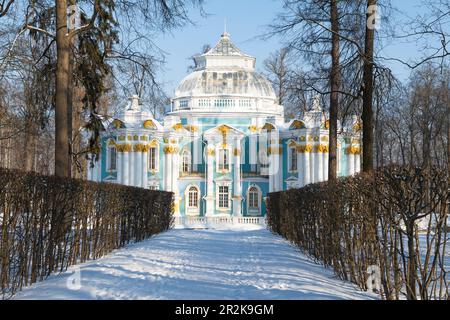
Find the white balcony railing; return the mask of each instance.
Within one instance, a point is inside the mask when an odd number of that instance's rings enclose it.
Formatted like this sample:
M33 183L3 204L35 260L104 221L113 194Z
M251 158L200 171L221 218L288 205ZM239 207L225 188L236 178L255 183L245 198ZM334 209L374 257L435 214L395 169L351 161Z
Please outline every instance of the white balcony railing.
M266 226L266 221L265 217L216 217L183 216L177 216L174 223L176 227L202 228L212 227L216 226L233 225L253 225Z

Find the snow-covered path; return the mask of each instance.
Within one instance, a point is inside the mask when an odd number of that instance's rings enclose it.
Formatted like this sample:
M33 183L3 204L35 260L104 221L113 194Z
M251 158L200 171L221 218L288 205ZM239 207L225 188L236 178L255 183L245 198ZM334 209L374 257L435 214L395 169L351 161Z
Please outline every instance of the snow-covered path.
M160 234L148 240L115 251L103 258L69 268L67 272L49 277L46 281L35 284L16 295L15 299L212 299L372 299L376 296L359 291L353 284L341 281L334 277L332 271L315 264L301 254L285 240L265 230L187 230L179 229ZM75 279L80 274L80 286L70 289L67 285L69 279Z

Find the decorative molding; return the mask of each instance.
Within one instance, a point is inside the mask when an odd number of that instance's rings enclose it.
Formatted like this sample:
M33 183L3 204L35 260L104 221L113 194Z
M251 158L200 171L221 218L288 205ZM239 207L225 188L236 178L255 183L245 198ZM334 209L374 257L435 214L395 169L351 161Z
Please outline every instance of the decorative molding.
M351 147L347 147L345 151L347 153L345 154L350 154L354 155L361 154L361 148L358 146L349 146Z
M132 145L130 144L116 144L117 153L118 152L131 152L132 150Z
M226 135L230 130L230 127L226 125L222 124L224 125L220 125L217 129L222 135Z
M145 144L135 144L133 147L133 151L136 152L148 152L150 148L150 146Z
M265 123L263 127L262 126L262 130L270 131L275 130L276 130L275 126L273 124L269 123Z
M241 154L241 150L240 150L237 148L236 147L233 151L234 156L240 156Z
M146 129L156 129L156 126L154 122L152 122L154 121L149 119L143 122L143 127Z
M114 119L112 122L112 125L117 129L121 129L125 128L125 123L122 121L118 119Z
M213 148L208 148L207 151L207 155L210 156L215 156L215 149Z
M192 125L187 125L186 124L185 129L193 133L198 132L199 130L198 126Z
M165 154L173 154L178 153L179 149L177 146L165 146L164 149L163 148Z
M310 144L306 144L304 145L298 145L297 148L297 152L302 153L309 153L313 150L313 146Z
M152 139L154 140L150 141L148 145L150 146L148 147L158 147L159 145L158 141L156 139Z
M292 124L290 125L289 130L293 130L302 129L306 128L305 123L303 121L299 120L294 120Z
M328 153L329 151L329 147L328 145L320 144L321 145L317 145L314 147L315 151L315 152L320 153Z
M183 129L183 127L182 123L178 123L174 125L173 124L172 129L175 129L173 130L178 131L182 129Z

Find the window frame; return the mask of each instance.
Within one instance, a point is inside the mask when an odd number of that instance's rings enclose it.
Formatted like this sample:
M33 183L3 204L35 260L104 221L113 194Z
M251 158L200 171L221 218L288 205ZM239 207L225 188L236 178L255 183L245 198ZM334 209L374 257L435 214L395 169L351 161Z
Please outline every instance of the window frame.
M111 145L107 147L106 167L106 171L109 172L117 172L118 157L117 156L117 149L115 145ZM112 163L112 151L114 148L114 155L115 159L114 164L114 168L115 169L111 168Z
M201 196L201 190L199 186L195 184L191 184L186 187L184 194L185 204L185 214L189 216L195 216L200 214L200 210L201 202L200 204ZM196 197L196 199L192 198L192 200L196 202L197 206L191 206L191 196L192 189L195 189Z
M159 170L159 144L155 144L157 145L151 145L148 150L147 161L147 170L152 173L160 171ZM152 149L154 149L154 168L152 168Z
M187 175L192 173L192 158L191 153L189 150L185 150L182 152L182 156L181 171L182 173ZM187 171L186 169L185 171L185 166L187 165ZM186 163L185 160L187 160L187 164ZM187 156L187 159L186 158Z
M219 149L218 147L216 154L217 154L216 159L216 171L220 173L227 173L231 172L232 160L231 152L231 148L229 147L220 147ZM223 168L220 167L222 166L221 159L221 152L224 151L226 156L226 163L223 163ZM225 164L227 165L226 167L225 169Z
M288 149L288 172L291 173L297 173L299 168L298 167L298 154L297 150L295 146L289 146Z
M247 214L250 215L261 215L262 207L262 200L261 202L262 196L262 192L260 187L256 185L253 184L248 187L247 192ZM252 200L254 203L255 199L257 203L257 207L252 207ZM256 192L256 200L254 197Z
M218 211L230 211L231 209L231 182L218 182L216 186L216 207ZM224 204L225 199L221 199L221 194L226 195L226 200L229 200L226 202L227 206L225 207L219 205ZM222 191L221 193L221 188L227 188L227 192L225 193Z

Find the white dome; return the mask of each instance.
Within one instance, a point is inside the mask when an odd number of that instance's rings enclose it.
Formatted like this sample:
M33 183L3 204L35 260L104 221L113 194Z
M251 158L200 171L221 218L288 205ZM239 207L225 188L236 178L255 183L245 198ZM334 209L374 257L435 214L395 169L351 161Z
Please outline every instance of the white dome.
M242 96L254 98L263 98L276 100L276 95L269 81L256 72L242 69L236 70L207 69L193 72L183 79L175 91L175 98L210 96L211 95Z
M175 95L172 100L172 113L190 113L194 112L203 113L207 112L213 114L218 112L222 113L227 112L233 113L240 112L263 113L283 117L284 109L278 103L277 97L271 84L267 79L255 71L256 59L240 51L231 41L228 33L224 33L216 46L204 54L195 57L196 69L182 80L175 91Z

